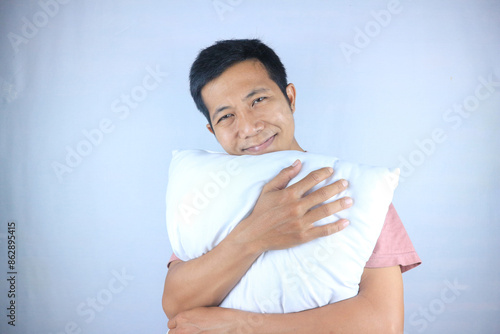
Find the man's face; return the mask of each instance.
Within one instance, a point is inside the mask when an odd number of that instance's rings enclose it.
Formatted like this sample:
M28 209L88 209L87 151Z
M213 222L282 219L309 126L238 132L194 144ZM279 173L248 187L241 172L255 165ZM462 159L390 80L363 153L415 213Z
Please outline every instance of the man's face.
M215 134L218 141L227 153L235 155L253 155L284 150L302 150L294 138L294 123L293 114L295 107L295 88L292 83L287 86L286 90L289 102L285 97L275 82L271 80L265 68L258 60L246 60L230 67L218 77L205 85L202 90L202 97L209 112L213 129L207 124L209 131Z

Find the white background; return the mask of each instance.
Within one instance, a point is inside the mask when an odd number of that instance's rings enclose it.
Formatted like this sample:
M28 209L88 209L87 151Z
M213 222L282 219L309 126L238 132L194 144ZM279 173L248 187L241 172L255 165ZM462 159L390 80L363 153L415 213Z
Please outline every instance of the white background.
M279 54L297 91L297 140L305 149L371 165L402 166L404 179L396 192L395 205L424 264L405 274L406 333L498 333L500 304L499 258L500 230L499 126L500 94L500 2L492 0L402 0L398 3L386 1L251 1L247 0L193 1L1 1L0 5L0 262L0 327L2 333L165 333L167 320L160 306L167 261L171 253L164 221L167 174L171 150L182 148L221 150L191 99L188 88L188 70L199 50L222 38L260 38ZM16 327L8 326L7 223L16 222ZM99 136L95 130L100 126L108 132ZM94 133L93 145L83 133ZM131 108L122 101L128 95ZM157 70L156 81L148 74ZM486 88L484 81L497 82ZM142 87L144 79L150 91Z

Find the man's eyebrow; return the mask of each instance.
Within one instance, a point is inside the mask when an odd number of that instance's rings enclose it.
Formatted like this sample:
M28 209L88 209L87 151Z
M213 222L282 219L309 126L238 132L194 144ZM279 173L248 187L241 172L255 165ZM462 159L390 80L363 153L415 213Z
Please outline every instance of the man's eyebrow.
M243 101L247 100L252 97L256 95L257 94L268 91L270 90L267 88L258 88L253 90L243 98Z
M217 114L229 108L229 106L222 106L218 108L217 108L214 113L212 117L212 121L214 121L216 117Z

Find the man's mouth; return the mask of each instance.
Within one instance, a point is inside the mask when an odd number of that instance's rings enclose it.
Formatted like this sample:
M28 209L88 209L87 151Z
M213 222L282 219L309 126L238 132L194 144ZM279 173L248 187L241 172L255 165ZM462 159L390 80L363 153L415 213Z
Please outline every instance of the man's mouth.
M257 153L261 152L271 145L273 143L274 139L276 136L276 134L275 134L262 143L258 145L253 146L243 149L243 151L246 151L250 153Z

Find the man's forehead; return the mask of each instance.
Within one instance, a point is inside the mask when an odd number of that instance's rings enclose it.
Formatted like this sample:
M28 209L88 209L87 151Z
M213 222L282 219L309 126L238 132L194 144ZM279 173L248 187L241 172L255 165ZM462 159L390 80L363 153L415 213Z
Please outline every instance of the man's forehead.
M260 76L264 73L268 79L269 75L266 68L259 60L255 59L248 59L234 64L230 66L226 69L219 75L208 82L206 84L202 89L202 90L216 82L221 81L218 79L224 78L228 80L230 78L233 80L240 79L249 78L253 76Z

